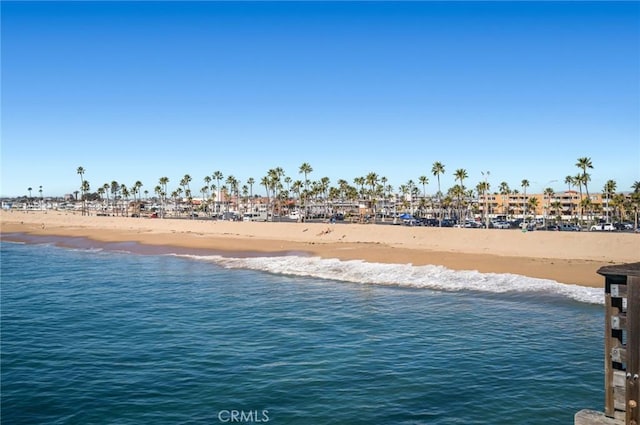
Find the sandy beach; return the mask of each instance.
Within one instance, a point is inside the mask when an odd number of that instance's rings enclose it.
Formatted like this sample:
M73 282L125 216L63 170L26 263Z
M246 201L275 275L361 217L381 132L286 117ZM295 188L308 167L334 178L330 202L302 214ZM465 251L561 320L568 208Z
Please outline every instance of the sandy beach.
M152 246L169 246L193 249L205 249L235 255L254 253L303 253L316 256L346 260L358 259L371 262L423 265L441 265L454 270L475 270L485 273L510 273L553 280L564 283L602 288L605 279L596 273L601 266L640 261L640 235L627 233L565 232L522 232L518 230L438 228L365 224L289 223L236 222L178 219L161 219L84 216L70 212L23 212L1 211L0 216L0 231L4 240L16 240L16 233L38 235L84 237L103 242L135 242Z

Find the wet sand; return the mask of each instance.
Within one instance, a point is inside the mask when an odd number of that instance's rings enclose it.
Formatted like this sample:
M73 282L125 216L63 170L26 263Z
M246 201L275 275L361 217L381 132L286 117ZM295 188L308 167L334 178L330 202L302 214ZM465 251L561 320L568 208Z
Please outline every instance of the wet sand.
M169 248L220 254L229 256L302 254L346 260L356 259L371 262L423 265L429 264L440 265L456 270L476 270L481 272L510 273L593 287L602 287L605 279L596 273L601 266L640 261L640 235L629 233L567 232L522 232L518 230L436 228L368 224L284 223L227 222L223 221L83 216L69 212L13 212L1 211L0 216L0 231L4 240L22 240L28 242L28 235L44 236L79 237L98 242L114 244L137 241L149 254Z

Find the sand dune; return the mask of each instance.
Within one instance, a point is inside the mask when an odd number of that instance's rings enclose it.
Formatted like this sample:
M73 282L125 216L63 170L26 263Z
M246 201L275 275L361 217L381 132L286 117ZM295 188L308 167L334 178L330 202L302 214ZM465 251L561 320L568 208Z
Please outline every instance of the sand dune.
M110 217L83 216L69 212L13 212L1 211L0 216L0 229L4 239L12 239L11 233L26 233L40 235L81 236L104 242L133 241L151 245L166 245L237 253L260 252L264 253L303 252L327 258L354 259L376 262L422 265L427 264L441 265L458 270L477 270L481 272L511 273L588 286L603 286L604 279L596 273L600 266L640 261L640 235L627 233L565 232L522 232L517 230L434 228L366 224L286 223L268 223Z

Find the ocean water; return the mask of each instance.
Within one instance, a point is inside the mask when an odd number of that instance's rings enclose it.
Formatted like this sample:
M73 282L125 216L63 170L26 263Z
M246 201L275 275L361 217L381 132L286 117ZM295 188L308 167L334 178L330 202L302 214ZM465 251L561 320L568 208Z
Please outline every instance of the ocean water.
M310 424L572 424L575 412L584 408L603 410L603 311L601 291L515 276L457 272L435 267L395 266L326 260L300 256L228 258L201 252L147 252L132 244L91 245L82 240L49 240L42 238L23 243L1 242L1 424L206 424L239 423Z

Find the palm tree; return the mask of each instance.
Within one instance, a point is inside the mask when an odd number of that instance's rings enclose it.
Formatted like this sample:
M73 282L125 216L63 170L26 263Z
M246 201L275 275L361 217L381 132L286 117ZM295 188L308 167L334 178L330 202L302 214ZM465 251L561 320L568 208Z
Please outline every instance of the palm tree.
M377 186L379 178L375 172L369 172L365 178L366 182L370 187L369 196L371 203L372 212L373 218L374 225L376 220L375 197L375 187Z
M134 183L128 191L133 195L133 200L135 206L136 200L136 196L138 193L138 188ZM136 211L134 208L134 213L135 215Z
M328 194L327 207L331 209L332 212L336 212L335 209L335 201L339 199L341 195L341 191L338 187L332 186L330 186Z
M416 200L419 196L419 189L411 179L409 182L410 183L411 191L410 200L411 198L411 206L412 214L415 214L414 201L415 198Z
M568 185L568 191L571 191L571 188L574 184L574 180L573 176L567 175L565 178L564 183Z
M615 180L608 180L605 184L603 189L603 193L605 194L606 201L605 212L607 220L608 223L609 219L609 201L615 194L617 184Z
M337 182L338 186L339 194L340 201L344 201L346 197L346 192L349 185L347 181L343 179L339 179Z
M426 186L429 182L429 180L427 176L423 175L419 177L419 183L422 184L423 188L423 198L426 202Z
M105 193L105 190L103 186L102 186L97 189L97 194L98 194L103 205L102 208L104 211L104 199L103 197Z
M447 197L452 199L455 198L456 200L457 214L457 218L458 224L461 224L461 221L463 221L463 214L462 212L463 200L462 200L465 195L464 186L457 184L450 188L447 193Z
M212 177L208 176L203 177L203 182L205 183L205 187L203 187L204 191L202 191L203 195L203 204L205 208L205 213L208 217L209 215L208 207L209 203L209 192L210 184L212 180Z
M253 212L253 186L255 183L255 181L253 177L249 177L247 181L247 183L249 187L249 195L250 211Z
M290 192L291 188L292 187L290 187L293 180L292 179L290 176L286 176L284 179L284 181L287 186L287 192Z
M625 209L626 198L625 198L624 194L613 194L609 201L607 203L607 209L612 210L611 221L621 221L625 219L624 213L627 212Z
M407 195L410 193L410 187L409 189L408 185L400 185L399 188L399 190L402 195L402 199L403 207L406 208L405 204L406 204Z
M582 170L582 173L578 175L580 178L580 184L584 185L587 198L589 198L588 183L591 179L590 175L585 171L588 169L592 169L593 167L592 163L590 158L586 157L582 157L577 159L577 163L575 165ZM584 205L588 205L590 207L593 203L584 203ZM587 210L590 212L592 210ZM581 201L581 205L583 204Z
M568 185L568 192L571 192L571 188L576 184L575 180L573 176L567 175L565 178L564 183ZM573 197L571 197L571 201L569 204L569 217L573 216L573 210L574 212L573 203Z
M555 214L558 220L560 220L562 217L562 202L558 200L556 200L550 204L552 211L556 213Z
M281 201L281 195L283 191L283 187L282 184L281 179L285 174L283 168L279 167L275 167L273 170L273 182L275 186L276 192L274 192L275 198L279 201ZM279 216L282 209L282 202L278 202L278 208Z
M578 203L580 215L579 221L582 221L584 214L584 208L583 208L585 204L583 201L582 187L583 181L583 175L579 174L577 174L577 175L573 177L573 182L574 186L577 186L579 190L579 203Z
M239 198L240 194L239 187L240 181L231 174L227 179L229 182L229 187L230 205L233 205L233 199L235 195L235 210L236 214L240 214L240 200Z
M106 209L108 212L110 205L110 197L109 199L110 186L108 183L104 183L102 187L105 195L106 195Z
M211 192L211 197L210 195L211 200L213 203L213 211L211 212L217 213L216 206L216 201L218 197L218 186L212 183L210 187L209 185L209 189Z
M590 198L588 197L586 197L581 201L580 205L581 207L581 211L587 210L588 211L590 210L593 204Z
M271 207L270 206L270 195L269 197L270 192L271 184L269 176L263 176L261 180L261 186L262 184L265 188L267 200L267 208Z
M83 194L83 212L86 208L86 198L90 190L90 185L88 181L87 180L83 180L83 184L82 185L81 190ZM86 213L86 215L89 215L89 212L87 208Z
M545 202L543 208L544 206L544 216L543 218L545 226L546 224L546 218L549 212L549 207L552 199L555 193L553 189L550 187L546 187L543 193Z
M238 198L239 194L238 189L239 183L237 179L233 175L229 175L225 180L225 184L228 185L228 197L229 197L227 210L229 211L232 203L232 198L235 193L236 195L236 212L240 213L239 212L239 203Z
M171 196L174 202L174 217L176 214L177 211L178 213L178 201L181 196L182 192L182 188L178 187L171 193Z
M192 195L189 183L193 180L189 174L185 174L181 180L180 185L183 189L189 205L189 208L190 218L194 219L193 212Z
M110 185L110 190L113 196L113 207L115 210L115 214L117 217L118 213L118 193L120 190L120 186L116 180L112 181Z
M323 215L326 220L329 202L329 193L330 181L329 177L324 176L326 177L322 177L318 183L318 187L323 196L325 205L324 208L324 213Z
M273 195L273 201L271 209L271 214L274 218L278 200L278 191L281 186L280 179L282 174L284 173L280 167L278 167L269 170L267 174L268 184L272 191Z
M499 192L502 197L503 201L503 212L505 216L508 216L509 212L509 195L511 192L510 188L507 182L504 181L500 183L499 188Z
M359 186L359 188L358 192L361 198L362 197L364 196L364 186L366 182L366 181L365 177L355 177L353 180L354 184L358 186Z
M123 201L123 213L127 212L126 213L127 218L129 215L129 205L128 200L130 193L128 189L124 183L122 185L121 183L120 191L122 195Z
M154 188L154 193L157 195L161 202L161 206L162 204L162 200L163 196L162 189L160 185L156 185ZM162 217L162 211L160 214L160 217Z
M301 200L301 194L304 183L300 180L295 180L292 184L291 191L298 196L297 197L297 198L300 203Z
M440 162L434 162L432 166L432 174L437 177L438 187L438 196L439 220L439 227L441 226L442 214L441 200L442 194L440 184L440 175L445 174L445 165Z
M308 176L313 170L313 169L310 164L305 162L299 167L299 174L303 174L304 176L304 181L305 193L308 192ZM303 217L307 218L306 217L307 213L306 209L307 207L306 202L307 204L306 196L303 202Z
M27 189L29 193L29 195L27 201L27 205L30 205L32 201L31 198L32 200L32 187L28 187L28 189Z
M217 190L216 197L219 200L215 203L218 205L218 213L220 209L219 207L220 205L221 194L221 190L220 181L224 178L223 174L219 171L215 171L212 176L216 181L216 186Z
M247 208L249 193L249 189L248 185L244 184L246 185L242 185L241 192L242 190L243 201L244 207L244 211L247 212Z
M410 213L413 214L414 212L414 208L413 203L415 184L414 182L411 178L406 184L407 191L406 193L409 197L410 209Z
M633 189L633 193L631 195L631 204L633 208L634 212L634 229L638 229L638 222L640 207L640 181L634 181L631 187Z
M81 184L80 186L81 190L82 210L82 215L85 215L85 199L83 190L84 184L84 177L85 169L81 166L77 168L77 174L80 175L81 180Z
M206 207L207 203L208 194L209 186L205 184L205 185L201 187L200 191L202 198L202 200L200 204L200 211L206 215L207 209Z
M133 201L136 202L136 194L137 196L136 212L138 215L138 217L140 217L141 207L140 208L141 200L141 193L140 189L143 185L144 184L140 181L136 181L130 190L133 195Z
M490 212L488 206L488 194L490 187L490 183L485 180L478 183L476 189L478 196L478 204L480 201L480 194L484 200L485 208L483 208L483 217L482 221L488 228L489 216Z
M169 178L167 177L161 177L159 180L160 189L161 189L159 194L161 199L161 206L162 210L161 214L161 218L165 218L166 201L166 197L168 193L168 189L167 184L168 186Z
M465 219L462 216L462 207L461 198L464 194L464 186L463 182L468 176L466 169L457 169L454 174L455 180L460 180L460 190L455 192L458 196L459 219L461 220ZM465 223L460 223L463 224Z
M527 210L527 203L526 190L530 185L529 181L527 179L523 179L521 182L521 186L523 190L523 220L524 222Z
M136 188L136 193L138 193L138 200L140 203L141 199L141 192L140 190L143 185L143 183L139 180L134 183L135 190Z
M539 202L538 198L534 197L531 198L527 200L527 204L530 210L534 211L533 215L535 216L535 211L539 204Z
M310 187L308 196L313 200L313 204L315 208L317 214L317 203L318 205L320 199L321 191L320 183L317 181L312 181Z
M365 178L365 180L366 184L370 186L370 197L372 193L373 194L375 187L378 183L379 178L377 174L374 172L369 172Z
M582 184L584 184L587 197L589 197L589 194L587 184L590 179L590 175L585 171L588 169L593 169L593 167L591 159L587 157L578 158L578 159L575 165L582 170Z

